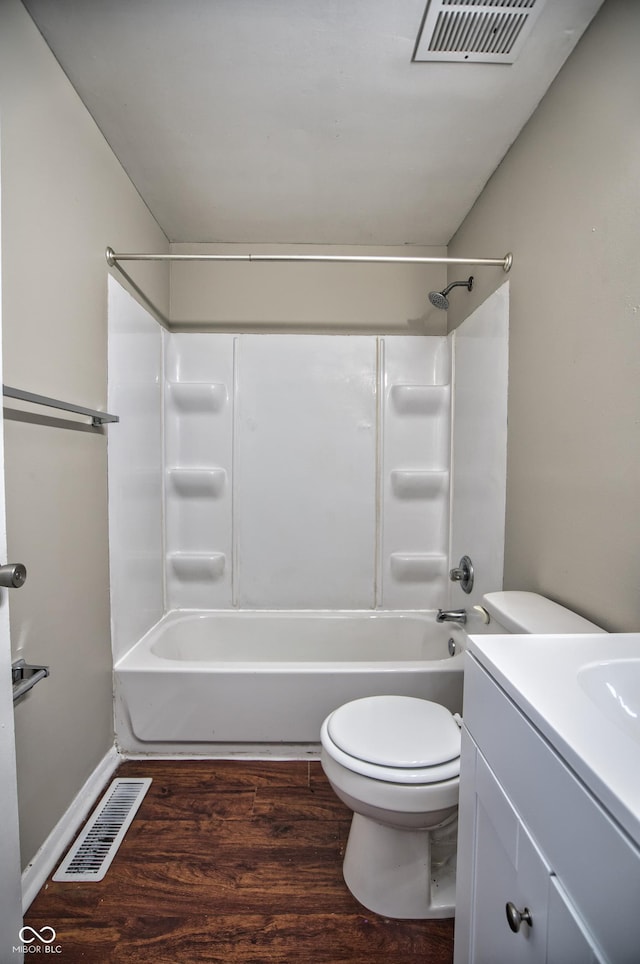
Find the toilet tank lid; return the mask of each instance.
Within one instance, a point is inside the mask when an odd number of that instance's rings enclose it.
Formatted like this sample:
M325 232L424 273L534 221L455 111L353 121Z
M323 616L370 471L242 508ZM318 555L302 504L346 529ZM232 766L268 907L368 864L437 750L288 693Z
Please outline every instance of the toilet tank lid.
M593 623L555 602L536 593L524 591L503 591L484 594L482 603L492 618L499 623L510 633L558 634L604 633L605 631Z

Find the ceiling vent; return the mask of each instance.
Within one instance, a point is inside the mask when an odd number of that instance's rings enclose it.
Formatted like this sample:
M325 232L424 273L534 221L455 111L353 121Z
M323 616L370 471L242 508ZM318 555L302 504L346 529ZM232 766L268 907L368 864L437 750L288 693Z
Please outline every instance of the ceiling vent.
M429 0L422 23L413 58L414 62L454 62L512 64L517 58L546 0L456 0Z

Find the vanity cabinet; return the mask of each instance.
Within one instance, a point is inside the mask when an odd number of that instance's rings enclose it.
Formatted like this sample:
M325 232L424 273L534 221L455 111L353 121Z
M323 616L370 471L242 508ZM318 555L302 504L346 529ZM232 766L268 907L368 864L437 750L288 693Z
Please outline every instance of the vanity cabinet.
M640 960L639 896L640 852L545 739L474 657L466 654L463 740L462 744L455 945L454 964L538 964L635 964Z

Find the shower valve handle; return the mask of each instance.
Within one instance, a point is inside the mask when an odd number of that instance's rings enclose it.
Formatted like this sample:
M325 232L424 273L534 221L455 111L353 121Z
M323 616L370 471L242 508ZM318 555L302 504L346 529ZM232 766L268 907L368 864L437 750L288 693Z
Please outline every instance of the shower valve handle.
M454 582L460 582L462 590L467 594L472 591L474 580L474 572L473 565L469 556L465 555L460 559L459 567L451 569L449 573L450 580Z

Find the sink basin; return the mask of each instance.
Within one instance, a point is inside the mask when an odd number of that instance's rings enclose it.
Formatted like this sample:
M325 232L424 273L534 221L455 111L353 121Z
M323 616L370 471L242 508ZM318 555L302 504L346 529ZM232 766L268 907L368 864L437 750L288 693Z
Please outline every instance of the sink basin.
M580 669L577 674L578 684L586 694L610 720L618 725L630 736L640 743L640 658L631 658L605 661L588 664Z

